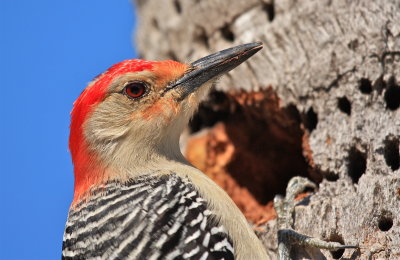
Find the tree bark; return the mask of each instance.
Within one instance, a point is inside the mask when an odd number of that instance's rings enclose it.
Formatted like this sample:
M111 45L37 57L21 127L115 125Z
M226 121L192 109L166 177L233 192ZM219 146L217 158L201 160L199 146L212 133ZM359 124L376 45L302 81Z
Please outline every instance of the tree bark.
M139 22L137 34L137 46L141 57L152 60L169 59L192 61L215 51L251 41L262 41L265 49L222 78L208 101L203 104L191 124L186 150L189 159L226 189L251 222L258 222L257 228L272 258L276 258L276 233L275 220L265 221L273 218L270 201L276 193L282 193L289 178L298 174L307 176L319 184L318 191L301 200L295 210L294 227L298 232L332 241L359 245L361 249L330 253L326 251L308 252L299 249L292 253L298 258L311 256L323 259L400 259L400 156L399 152L400 128L400 4L398 0L357 1L345 0L283 0L279 1L255 0L163 0L136 0Z

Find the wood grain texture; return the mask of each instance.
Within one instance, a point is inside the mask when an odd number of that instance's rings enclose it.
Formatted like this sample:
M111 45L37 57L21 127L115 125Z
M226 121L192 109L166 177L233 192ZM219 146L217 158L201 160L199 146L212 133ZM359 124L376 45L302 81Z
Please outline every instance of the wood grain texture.
M224 92L243 90L250 92L272 87L281 100L281 107L292 105L307 119L314 121L315 126L306 130L310 165L324 177L317 192L306 202L298 206L294 217L296 231L330 240L360 245L360 251L347 250L342 256L352 259L400 259L400 172L399 168L400 100L400 4L398 0L357 1L343 0L309 0L305 1L285 0L275 2L258 0L206 0L202 1L168 0L162 1L152 0L144 1L136 0L139 22L136 38L139 54L146 59L174 59L182 61L192 61L209 53L238 44L259 40L264 43L264 50L220 80L217 89ZM262 237L272 258L276 257L275 227L273 221L266 224L267 231ZM316 257L330 259L337 256L325 251L308 253ZM297 256L306 254L299 249Z

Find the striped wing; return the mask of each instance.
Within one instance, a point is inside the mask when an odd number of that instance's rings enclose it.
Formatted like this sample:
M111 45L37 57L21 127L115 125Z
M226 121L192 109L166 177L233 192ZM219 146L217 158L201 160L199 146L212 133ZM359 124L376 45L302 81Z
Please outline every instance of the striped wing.
M94 191L89 201L83 202L70 210L64 236L62 258L67 259L203 259L234 259L232 244L223 227L215 223L212 212L208 209L205 201L199 195L193 186L175 175L168 175L163 177L153 178L142 178L128 184L110 183L101 189Z

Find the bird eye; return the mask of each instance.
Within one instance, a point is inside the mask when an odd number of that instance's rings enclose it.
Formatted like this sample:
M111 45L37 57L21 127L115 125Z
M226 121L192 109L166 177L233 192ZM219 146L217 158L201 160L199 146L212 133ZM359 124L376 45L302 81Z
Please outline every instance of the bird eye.
M127 84L124 89L125 94L129 97L134 98L138 98L144 95L146 91L146 87L144 83L140 82L134 82Z

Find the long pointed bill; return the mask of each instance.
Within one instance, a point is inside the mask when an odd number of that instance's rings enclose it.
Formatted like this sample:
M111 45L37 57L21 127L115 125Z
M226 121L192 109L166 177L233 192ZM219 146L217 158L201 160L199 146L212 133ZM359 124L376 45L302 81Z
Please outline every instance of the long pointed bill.
M193 92L205 83L216 78L238 66L257 52L262 49L262 43L258 42L245 44L220 51L202 58L192 63L191 64L191 69L169 87L169 89L177 88L181 91L182 95L180 99L183 100L188 95Z

